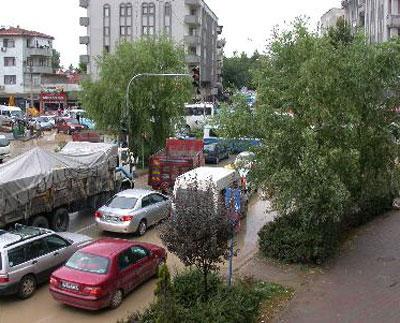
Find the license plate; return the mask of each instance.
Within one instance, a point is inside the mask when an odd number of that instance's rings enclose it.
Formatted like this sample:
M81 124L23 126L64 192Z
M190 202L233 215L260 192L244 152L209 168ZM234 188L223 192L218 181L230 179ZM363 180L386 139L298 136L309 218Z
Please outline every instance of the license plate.
M103 218L104 221L109 222L118 222L119 220L119 218L114 216L104 215Z
M68 282L63 281L62 284L62 288L72 290L77 291L79 290L79 286L76 284Z

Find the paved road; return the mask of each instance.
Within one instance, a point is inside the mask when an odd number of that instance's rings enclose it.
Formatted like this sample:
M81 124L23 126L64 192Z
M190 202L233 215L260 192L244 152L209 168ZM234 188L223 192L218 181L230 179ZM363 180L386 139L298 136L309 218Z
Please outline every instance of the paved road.
M344 246L343 250L335 262L328 267L324 273L308 283L307 287L298 293L287 310L277 321L282 322L310 323L351 322L374 323L378 322L383 323L400 322L400 212L390 212L389 214L374 221L358 231L357 235Z
M119 319L126 317L127 313L145 309L153 299L153 294L157 281L153 279L139 288L126 298L120 308L114 311L106 310L94 313L76 309L56 303L49 294L47 285L42 286L32 298L22 302L14 297L9 297L0 299L0 323L9 323L13 322L24 323L50 323L93 322L98 323L107 322L115 322ZM271 221L275 215L274 213L266 213L267 206L267 202L261 200L257 197L254 197L249 206L249 212L248 216L242 223L237 245L239 249L238 257L234 261L235 268L239 267L249 259L257 250L257 232L267 221ZM79 212L71 215L71 222L70 231L77 232L96 238L107 236L122 238L135 239L162 245L157 227L149 230L144 237L138 238L132 235L120 235L105 233L101 232L94 223L93 213L89 212ZM182 265L174 255L169 254L167 264L172 272L182 269ZM143 176L137 180L137 187L146 187L146 177ZM51 147L50 140L47 146ZM221 270L226 270L225 265ZM41 145L46 144L41 141Z

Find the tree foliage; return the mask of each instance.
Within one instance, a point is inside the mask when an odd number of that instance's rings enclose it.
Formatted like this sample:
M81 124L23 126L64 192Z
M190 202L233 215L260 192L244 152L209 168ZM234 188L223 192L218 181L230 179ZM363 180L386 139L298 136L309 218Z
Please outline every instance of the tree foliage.
M257 51L250 57L243 51L239 56L237 52L235 52L232 57L224 57L223 74L223 79L224 87L228 88L239 89L243 87L254 88L253 75L253 70L257 69L261 55Z
M290 261L321 262L333 253L342 233L348 226L364 222L389 206L399 187L396 162L398 149L390 129L396 118L394 110L399 104L400 41L392 41L382 44L369 45L361 34L349 38L348 26L341 26L322 37L309 31L302 21L296 20L290 30L276 32L267 49L267 56L263 58L257 76L258 105L254 113L242 110L242 114L251 113L253 122L248 125L248 135L258 135L264 144L257 152L257 162L253 176L270 197L281 218L274 223L267 225L260 234L262 251L267 255ZM239 129L243 136L243 125L232 125L240 118L225 118L224 130Z
M204 297L208 298L208 276L211 272L219 269L219 264L223 263L228 256L229 250L228 241L232 234L232 229L228 219L223 201L215 201L214 187L210 181L205 188L200 186L195 177L185 190L179 188L174 202L175 208L174 216L166 222L161 231L161 239L169 251L177 255L180 260L187 266L195 266L204 274Z
M57 70L57 69L61 68L60 62L61 64L60 57L60 51L59 53L56 49L52 49L51 65L53 69L53 70Z
M127 113L125 95L128 83L134 75L142 73L187 73L183 49L165 38L144 38L135 42L123 42L116 50L114 54L106 54L98 59L99 78L83 81L82 86L83 90L80 99L89 114L94 120L98 128L119 133L125 124L128 128L130 136L130 145L136 152L140 152L144 146L147 155L157 150L164 145L165 138L170 136L178 119L184 115L183 110L184 103L190 99L191 87L189 78L180 78L146 77L136 80L130 88L129 97L129 113Z

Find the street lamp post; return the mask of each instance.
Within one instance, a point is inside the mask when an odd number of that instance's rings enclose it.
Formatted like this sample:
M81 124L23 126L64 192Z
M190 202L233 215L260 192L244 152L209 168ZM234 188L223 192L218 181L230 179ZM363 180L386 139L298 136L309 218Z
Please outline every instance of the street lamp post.
M189 74L177 73L140 73L142 74L137 74L132 77L128 83L126 90L126 94L125 99L126 99L125 106L125 110L123 118L125 117L128 121L128 144L129 146L130 134L130 123L129 102L129 94L130 88L134 81L140 78L149 77L164 77L168 78L168 77L172 78L183 77L191 77L193 76ZM144 167L144 156L141 157L143 157L142 163L143 169ZM144 152L141 153L144 155Z

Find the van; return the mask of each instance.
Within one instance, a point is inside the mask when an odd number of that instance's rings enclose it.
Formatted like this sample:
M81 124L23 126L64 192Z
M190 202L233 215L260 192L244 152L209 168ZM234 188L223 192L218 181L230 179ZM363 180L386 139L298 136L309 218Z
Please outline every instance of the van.
M19 118L23 117L23 113L20 107L0 105L0 126L7 126L11 125L13 121L17 118Z
M217 206L220 201L225 201L225 206L228 207L231 199L233 196L235 199L235 205L242 217L246 216L248 201L249 198L247 192L240 187L241 181L240 176L236 170L219 167L199 167L188 172L178 177L176 180L174 188L174 195L175 201L179 201L185 194L189 194L200 193L209 190L211 182L213 189L214 200ZM233 191L237 191L239 194L235 194L228 196ZM193 186L195 183L197 187L197 190L193 190Z

